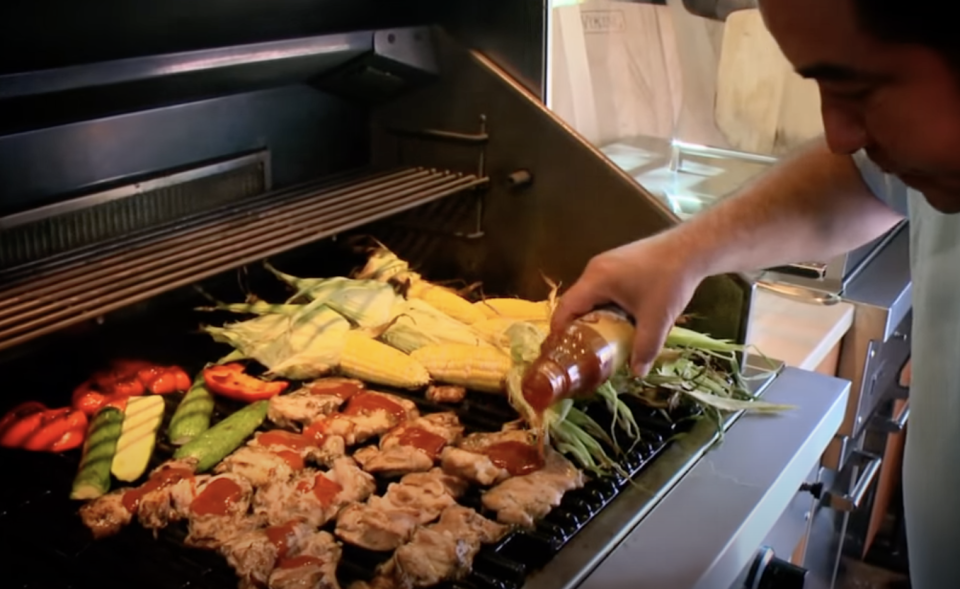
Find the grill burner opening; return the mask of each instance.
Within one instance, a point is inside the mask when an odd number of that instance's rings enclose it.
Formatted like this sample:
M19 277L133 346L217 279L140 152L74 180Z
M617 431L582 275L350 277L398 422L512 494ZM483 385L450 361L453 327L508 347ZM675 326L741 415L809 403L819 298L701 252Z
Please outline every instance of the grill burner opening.
M157 538L134 522L116 536L95 542L76 514L80 504L67 498L80 454L51 455L0 449L0 464L8 483L0 487L0 542L7 546L8 562L17 564L4 570L4 587L23 589L129 588L184 589L189 587L236 588L237 577L218 553L184 547L185 527L182 523L161 530ZM87 354L32 357L4 367L11 387L25 398L49 399L51 403L65 403L74 387L94 369L92 357L102 355L102 362L119 354L179 364L191 373L200 369L205 362L223 349L195 330L198 323L207 318L189 310L193 306L153 312L147 320L126 322L84 341ZM624 476L614 475L591 479L583 489L566 493L561 504L531 531L513 532L496 545L484 547L475 559L472 572L466 579L441 585L451 589L506 589L522 586L527 576L548 563L597 513L632 482ZM676 414L672 423L658 411L624 398L631 407L644 436L619 462L632 477L639 473L666 448L672 436L686 430L692 421ZM471 391L463 403L452 406L468 432L495 431L518 416L504 398ZM374 553L345 544L338 575L344 589L354 580L370 580L376 566L390 555ZM379 388L409 398L425 413L452 409L428 401L418 394ZM479 490L473 486L460 503L483 514ZM609 412L587 410L606 429L611 425ZM165 460L173 448L159 446L151 467ZM166 421L171 416L179 397L168 397ZM53 362L60 368L51 379L41 380ZM8 397L0 405L3 410L20 400ZM381 495L389 481L379 480Z

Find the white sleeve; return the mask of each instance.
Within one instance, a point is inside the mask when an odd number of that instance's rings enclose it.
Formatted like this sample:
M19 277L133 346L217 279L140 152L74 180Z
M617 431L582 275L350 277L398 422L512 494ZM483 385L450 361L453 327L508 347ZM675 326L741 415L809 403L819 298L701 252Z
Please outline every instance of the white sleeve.
M896 177L885 173L880 167L871 160L864 151L860 150L853 155L853 159L859 170L862 178L875 196L899 213L905 216L907 215L907 186Z

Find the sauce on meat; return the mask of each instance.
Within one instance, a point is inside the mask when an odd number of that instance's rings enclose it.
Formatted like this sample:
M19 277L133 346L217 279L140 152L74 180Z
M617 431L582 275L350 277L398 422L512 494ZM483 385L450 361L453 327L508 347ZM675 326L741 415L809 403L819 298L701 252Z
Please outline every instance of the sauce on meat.
M440 454L447 441L444 437L433 433L422 428L414 427L407 427L398 437L398 444L405 446L412 446L422 451L435 460Z
M339 492L343 489L341 485L331 480L322 474L317 474L314 480L311 488L309 481L301 481L297 487L299 491L304 492L312 491L322 506L326 507L332 504Z
M202 492L192 502L191 509L194 514L200 516L208 515L223 516L227 515L231 506L241 499L243 495L243 489L235 482L227 478L215 479L205 486Z
M171 468L167 468L153 473L144 484L136 488L133 488L123 494L122 501L123 506L131 513L135 513L142 498L149 493L166 487L193 476L193 472L187 469Z
M305 466L304 460L298 453L287 450L282 450L274 452L277 456L284 460L293 470L302 470Z
M306 555L299 555L294 557L281 559L276 568L283 569L287 569L298 568L304 566L315 566L320 567L324 561L318 558Z
M294 450L300 450L312 447L313 443L303 435L282 430L270 430L259 435L257 439L257 443L263 446L280 446Z
M292 521L282 525L269 527L264 530L268 540L277 548L277 558L282 559L286 557L290 547L290 538L293 534L295 523Z
M348 402L343 412L344 415L355 415L368 414L378 410L384 411L398 420L403 420L406 416L406 411L403 406L395 402L384 396L368 392L364 392L353 396Z
M318 446L321 445L325 437L325 421L322 419L318 419L311 423L303 432L302 436L313 444Z
M543 455L539 449L532 445L516 441L506 441L490 445L482 451L487 456L493 464L508 471L513 476L521 476L543 468L544 464Z
M363 390L363 386L357 383L351 382L319 381L306 386L312 395L320 395L335 396L345 401L349 399Z

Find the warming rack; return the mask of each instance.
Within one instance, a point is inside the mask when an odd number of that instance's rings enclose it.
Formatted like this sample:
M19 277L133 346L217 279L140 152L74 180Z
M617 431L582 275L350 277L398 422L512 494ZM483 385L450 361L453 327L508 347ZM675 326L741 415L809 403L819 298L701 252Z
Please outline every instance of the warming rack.
M106 243L67 252L36 263L0 271L0 351L204 279L457 193L486 186L488 177L422 167L407 167L383 172L360 172L264 194L173 221Z

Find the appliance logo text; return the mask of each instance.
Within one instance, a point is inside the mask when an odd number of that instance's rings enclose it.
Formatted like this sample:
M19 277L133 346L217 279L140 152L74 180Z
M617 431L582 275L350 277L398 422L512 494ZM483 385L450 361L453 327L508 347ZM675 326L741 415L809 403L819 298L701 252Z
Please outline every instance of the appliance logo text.
M581 17L583 29L586 34L591 34L617 32L623 31L625 27L625 23L624 12L617 10L590 10L581 12Z

